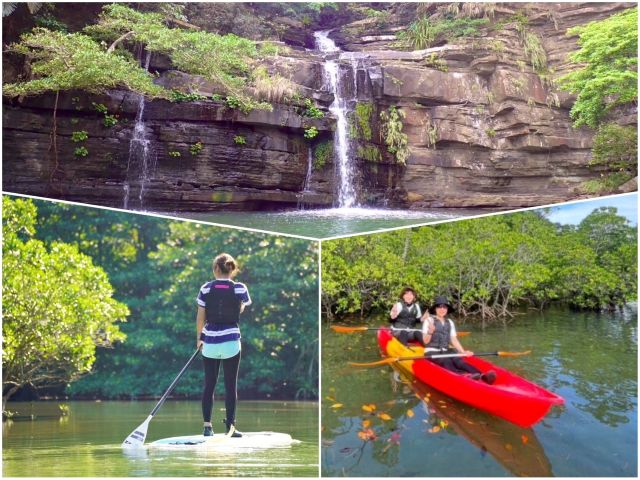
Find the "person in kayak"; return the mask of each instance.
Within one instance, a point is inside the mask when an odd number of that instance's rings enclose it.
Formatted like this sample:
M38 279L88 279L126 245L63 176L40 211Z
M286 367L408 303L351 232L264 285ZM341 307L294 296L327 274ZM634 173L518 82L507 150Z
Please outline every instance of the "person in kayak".
M423 326L423 339L425 346L425 352L458 353L473 355L473 352L464 349L457 337L457 333L453 321L446 316L454 310L446 297L437 296L434 304L422 318ZM476 367L468 363L462 357L451 357L449 358L434 358L429 360L446 369L458 373L467 374L474 379L480 379L491 385L496 381L496 373L491 370L484 374ZM453 350L448 346L452 344Z
M237 262L230 254L222 253L213 259L213 274L215 279L206 283L201 287L197 297L197 348L202 348L203 363L205 376L202 398L202 411L204 423L204 436L213 436L211 421L215 388L217 383L220 366L222 364L224 376L226 417L223 421L226 425L227 434L233 424L235 430L235 414L237 399L237 380L241 355L241 349L239 324L240 316L246 306L252 304L247 287L243 284L231 280L238 272ZM242 433L235 431L232 437L241 437Z
M417 298L415 290L410 287L404 287L399 296L400 301L393 305L390 314L390 321L392 325L392 334L402 343L407 346L410 341L415 341L424 346L421 330L421 321L422 313L420 307L416 302Z

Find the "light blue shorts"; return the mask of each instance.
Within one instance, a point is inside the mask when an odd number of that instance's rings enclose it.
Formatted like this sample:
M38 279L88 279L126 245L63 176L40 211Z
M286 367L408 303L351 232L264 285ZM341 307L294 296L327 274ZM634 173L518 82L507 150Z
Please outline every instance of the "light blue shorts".
M210 344L204 343L202 349L202 355L205 357L215 359L226 359L236 356L241 350L241 344L240 340L234 340L216 344Z

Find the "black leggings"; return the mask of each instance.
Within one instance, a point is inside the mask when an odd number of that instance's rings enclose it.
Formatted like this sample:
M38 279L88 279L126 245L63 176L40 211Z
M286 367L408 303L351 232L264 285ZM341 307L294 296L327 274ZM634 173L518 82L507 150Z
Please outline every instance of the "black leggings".
M450 358L439 358L431 359L431 361L444 368L451 371L458 373L473 373L471 374L482 373L479 369L472 365L468 363L463 359L459 357L452 357Z
M233 357L224 360L208 358L203 356L203 361L205 377L204 382L204 388L202 396L202 411L204 422L210 422L212 414L214 396L214 392L217 382L219 371L220 363L222 363L224 375L226 416L227 424L235 423L235 414L237 399L237 381L241 352Z
M408 346L410 341L416 341L420 345L424 346L422 331L393 331L393 336L397 338L403 345ZM397 328L403 328L402 326Z

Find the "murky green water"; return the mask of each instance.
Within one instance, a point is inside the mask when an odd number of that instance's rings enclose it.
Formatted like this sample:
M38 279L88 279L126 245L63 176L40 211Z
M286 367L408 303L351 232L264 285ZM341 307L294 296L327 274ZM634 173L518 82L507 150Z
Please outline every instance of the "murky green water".
M472 330L471 336L461 339L463 345L476 352L502 350L520 351L532 349L532 355L515 358L489 357L492 361L564 397L566 405L555 409L531 429L524 429L455 401L423 385L404 381L391 367L359 368L346 366L346 360L370 361L380 358L375 333L338 334L323 327L322 374L322 474L326 476L585 476L637 476L637 307L636 303L622 314L606 315L560 311L528 314L506 328L494 327L482 331L470 326L459 325L459 330ZM370 319L371 325L384 325L387 318ZM361 408L370 404L376 405L374 416Z
M174 215L183 218L187 218L221 224L302 236L319 239L350 234L375 231L386 229L411 225L421 225L487 212L456 209L445 209L422 212L358 208L342 209L302 210L286 212L240 212L182 213Z
M135 455L128 454L119 447L123 441L147 416L156 402L106 402L68 402L70 409L69 416L60 418L56 415L59 402L9 403L8 409L24 415L35 415L37 419L5 422L3 426L3 476L57 477L119 477L123 476L186 477L196 476L213 477L255 476L260 477L297 477L318 475L318 404L309 402L239 402L237 416L239 429L243 431L273 431L287 433L301 442L290 447L233 452L199 451L195 450L173 451L145 449ZM195 401L168 401L151 422L145 443L161 438L201 433L200 403ZM213 422L223 417L217 406ZM223 431L221 423L217 431Z

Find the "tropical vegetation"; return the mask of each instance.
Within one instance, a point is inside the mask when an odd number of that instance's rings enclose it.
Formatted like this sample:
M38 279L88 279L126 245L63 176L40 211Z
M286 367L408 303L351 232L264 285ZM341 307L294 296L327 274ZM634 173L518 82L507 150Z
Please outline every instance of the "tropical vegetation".
M33 385L50 387L49 392L83 398L137 398L160 395L195 349L195 297L201 285L212 278L211 261L217 253L225 251L237 257L241 268L238 280L247 284L253 303L242 316L243 349L238 392L244 398L315 399L318 394L317 277L317 245L307 241L189 223L34 200L4 199L5 237L3 279L4 324L3 389L8 390L16 358L25 365L37 362L57 372L68 363L55 363L57 358L75 366L74 374L65 378L64 383L43 381ZM196 365L176 387L176 396L199 396L203 377ZM59 349L49 354L50 345ZM128 314L127 323L118 323ZM107 349L94 346L113 346Z
M322 309L327 318L352 314L364 315L378 309L387 309L403 286L410 285L416 288L422 301L428 303L437 295L449 296L459 315L478 318L483 322L506 321L512 318L517 310L524 307L544 308L553 303L561 303L577 309L597 310L617 307L637 298L637 230L613 208L601 208L595 210L577 226L553 224L542 211L523 212L367 236L360 236L324 242L322 254Z

